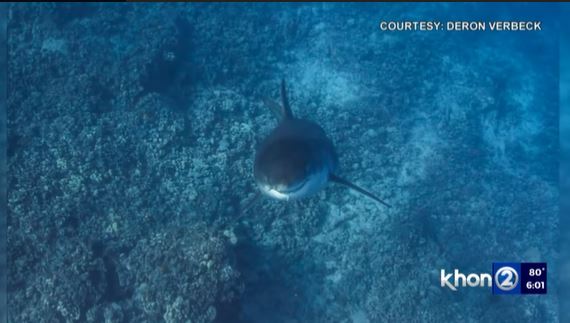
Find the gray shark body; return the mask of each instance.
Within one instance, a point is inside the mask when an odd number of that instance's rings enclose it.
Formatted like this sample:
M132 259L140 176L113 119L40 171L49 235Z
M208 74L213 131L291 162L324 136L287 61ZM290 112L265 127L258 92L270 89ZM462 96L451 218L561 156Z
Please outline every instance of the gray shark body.
M331 173L335 170L338 162L332 143L327 137L323 129L313 122L292 117L284 119L279 124L263 142L256 156L254 167L254 177L262 192L274 198L282 200L292 200L313 195L325 186Z
M271 100L264 101L281 120L275 129L264 139L256 153L254 164L254 179L263 194L281 200L294 200L314 195L327 185L327 181L333 181L349 187L387 206L387 204L371 193L342 178L335 175L338 163L337 155L333 144L321 127L314 122L294 117L289 105L284 81L281 81L281 105Z

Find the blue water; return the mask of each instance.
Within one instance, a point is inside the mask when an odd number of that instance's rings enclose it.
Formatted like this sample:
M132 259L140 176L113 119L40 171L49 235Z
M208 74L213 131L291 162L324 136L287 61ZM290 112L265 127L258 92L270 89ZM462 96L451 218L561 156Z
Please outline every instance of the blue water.
M559 319L557 289L559 228L558 211L558 49L559 21L557 4L302 4L144 4L11 4L8 25L8 318L15 322L470 322L553 322ZM330 183L316 196L291 203L260 197L252 173L255 151L278 122L262 99L279 100L280 79L286 79L293 115L317 122L334 142L339 158L338 174L381 197L393 206L389 209L341 185ZM440 272L490 273L493 262L547 262L549 270L547 295L493 295L490 287L464 287L454 291L440 286ZM381 31L378 25L382 21L540 21L542 30L521 32L475 31Z

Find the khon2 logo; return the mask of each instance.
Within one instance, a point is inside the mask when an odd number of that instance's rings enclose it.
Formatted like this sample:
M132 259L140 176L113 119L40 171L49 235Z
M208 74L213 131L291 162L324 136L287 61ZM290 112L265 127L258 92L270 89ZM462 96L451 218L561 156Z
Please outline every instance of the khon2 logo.
M440 281L441 287L456 291L460 288L469 287L492 287L493 294L546 294L547 290L547 263L527 263L499 262L492 265L492 274L486 273L475 273L465 274L456 269L449 273L441 269Z

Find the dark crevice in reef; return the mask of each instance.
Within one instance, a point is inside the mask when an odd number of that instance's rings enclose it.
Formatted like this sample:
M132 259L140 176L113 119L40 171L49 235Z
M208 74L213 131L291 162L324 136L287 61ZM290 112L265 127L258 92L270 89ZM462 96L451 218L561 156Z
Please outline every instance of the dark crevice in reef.
M94 77L90 79L92 93L96 96L96 100L94 100L95 103L91 106L91 111L98 114L112 111L112 107L111 102L114 96L111 90L105 86L104 87L103 83L98 79Z
M172 101L172 106L182 110L187 102L188 92L188 88L192 82L189 60L191 49L189 40L191 37L191 25L185 18L178 18L176 21L177 35L175 43L171 45L164 46L155 56L146 68L146 73L143 74L140 81L145 93L157 93L161 94L167 99Z
M225 323L229 322L240 323L246 323L240 318L240 314L242 310L241 304L240 300L236 298L236 300L232 302L228 303L219 303L215 306L217 310L217 315L213 323Z
M109 249L103 241L94 241L91 246L92 253L95 258L102 258L104 266L104 272L97 270L93 270L89 273L89 277L92 284L95 287L99 286L105 282L105 289L99 303L107 303L118 302L130 298L132 295L132 291L124 288L120 286L120 282L114 258L114 252Z
M7 156L9 158L14 156L16 152L20 150L24 144L25 140L25 138L24 137L17 134L11 133L13 132L8 132Z
M272 250L262 248L246 240L236 246L236 264L246 288L238 303L230 304L231 307L222 308L227 313L220 313L219 322L226 322L224 318L231 317L233 322L281 322L293 319L292 314L303 304L300 295L306 292L293 286L288 279L294 268Z
M80 220L78 216L73 215L69 215L63 222L62 225L63 234L67 237L71 237L76 236L79 229L80 224Z
M103 300L107 302L117 302L131 297L133 293L129 290L125 290L120 286L120 282L114 260L109 256L103 257L105 268L105 278L107 283L107 287L103 296Z

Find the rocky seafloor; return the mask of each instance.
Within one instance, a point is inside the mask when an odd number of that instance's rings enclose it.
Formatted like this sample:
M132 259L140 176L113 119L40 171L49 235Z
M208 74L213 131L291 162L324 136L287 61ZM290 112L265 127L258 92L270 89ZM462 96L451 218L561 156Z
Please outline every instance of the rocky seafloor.
M378 30L379 19L404 19L509 16L505 6L418 4L45 4L11 4L8 27L8 316L11 322L462 322L557 322L556 275L550 275L547 296L493 296L488 288L450 291L439 286L439 269L488 272L493 261L547 261L551 274L556 272L558 229L558 98L556 27L545 23L543 33L514 34L417 32L388 33ZM280 78L287 79L292 109L297 116L318 121L336 144L340 160L339 174L373 191L394 206L388 209L333 183L315 197L290 204L263 198L242 215L242 207L256 195L252 169L254 150L277 122L260 98L277 97ZM545 14L528 4L520 11L528 16Z

